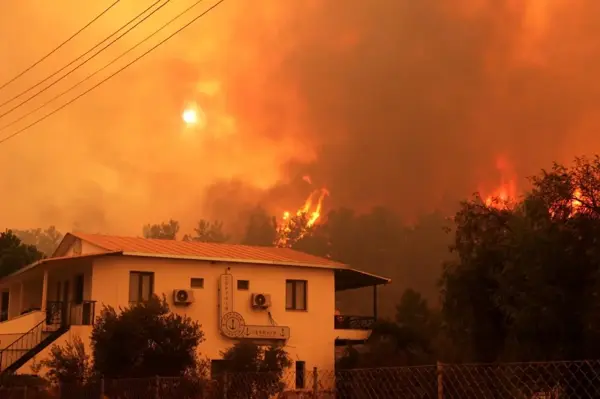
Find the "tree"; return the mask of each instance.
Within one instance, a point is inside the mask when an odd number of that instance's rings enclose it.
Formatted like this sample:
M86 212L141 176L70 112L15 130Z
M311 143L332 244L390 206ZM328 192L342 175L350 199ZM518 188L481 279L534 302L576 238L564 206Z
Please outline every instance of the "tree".
M64 347L55 344L51 347L50 354L48 358L40 362L40 366L48 368L47 376L50 381L56 384L60 384L77 385L82 386L91 380L93 372L90 356L86 353L84 345L80 337L76 336L71 341L67 341Z
M396 367L414 365L429 364L433 361L429 338L411 327L385 320L378 320L373 327L365 348L360 352L352 347L347 348L344 356L340 361L339 366L344 369L361 368Z
M219 221L210 222L206 220L200 220L194 230L195 234L194 236L190 235L185 235L183 239L185 241L192 241L210 243L223 243L227 242L231 237L223 231L223 223Z
M248 222L242 244L248 245L265 246L273 246L277 237L277 223L275 218L271 216L261 207L257 207L249 214Z
M35 246L22 243L20 239L10 230L6 230L5 232L0 233L0 277L4 277L16 271L25 266L41 259L44 257L43 253L37 250Z
M49 226L48 228L44 229L39 228L23 230L14 229L14 234L25 244L34 246L46 256L51 256L59 244L63 237L63 234L58 231L55 226Z
M240 373L240 379L227 388L227 397L233 399L268 399L279 393L284 389L285 385L282 381L284 371L291 366L291 361L286 351L281 347L275 346L265 347L257 345L251 342L243 341L236 344L226 351L221 353L224 361L226 361L228 372Z
M110 307L104 307L93 329L91 337L95 369L99 374L111 378L135 378L157 376L182 376L197 368L197 347L205 339L200 325L187 317L170 312L165 297L161 300L155 297L150 301L133 305L119 312Z
M144 226L143 230L143 234L144 238L159 239L175 240L180 229L179 222L172 219L167 222L162 222L158 224L149 224Z
M414 334L420 338L420 345L425 352L429 352L432 350L433 342L439 331L440 325L438 312L430 308L427 302L420 293L411 289L406 289L402 295L400 302L396 307L396 321L398 325L410 329Z
M556 163L552 169L532 178L532 188L521 200L506 204L486 204L479 198L464 202L455 217L453 252L456 258L445 265L442 281L443 315L446 333L454 346L472 361L521 360L543 360L593 358L600 355L600 326L597 320L600 315L600 259L597 238L600 234L600 209L597 205L600 198L600 158L591 159L578 158L571 169Z

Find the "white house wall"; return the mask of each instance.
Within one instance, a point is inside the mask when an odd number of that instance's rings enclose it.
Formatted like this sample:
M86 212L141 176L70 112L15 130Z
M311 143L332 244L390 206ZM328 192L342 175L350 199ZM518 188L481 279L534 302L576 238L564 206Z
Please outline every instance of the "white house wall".
M223 337L219 331L218 308L218 278L229 267L234 279L234 310L243 316L247 325L271 325L266 311L254 311L250 305L251 293L266 293L271 295L272 305L269 310L277 325L290 327L291 334L285 348L294 360L305 360L307 369L314 367L327 370L334 369L334 317L335 299L333 271L326 269L215 263L192 261L117 256L97 259L93 263L93 282L91 299L97 301L96 315L101 309L103 303L117 308L129 306L129 271L154 272L154 292L159 295L165 294L171 306L173 289L190 289L190 278L204 278L204 289L194 289L195 302L187 307L171 307L174 311L187 315L201 323L206 340L199 348L200 352L211 359L221 359L221 352L232 346L236 341ZM286 279L307 280L307 311L286 311L285 301ZM249 280L249 291L238 291L236 280Z

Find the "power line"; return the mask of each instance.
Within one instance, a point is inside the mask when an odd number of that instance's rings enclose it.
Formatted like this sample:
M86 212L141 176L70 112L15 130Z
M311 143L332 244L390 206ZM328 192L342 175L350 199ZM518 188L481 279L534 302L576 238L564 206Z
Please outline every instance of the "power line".
M119 32L163 0L156 0L156 1L117 30L99 42L90 49L66 65L32 86L0 104L0 108L25 94L50 79L88 54ZM163 4L139 21L125 32L109 43L83 62L41 90L2 114L0 114L0 118L10 113L53 86L95 57L103 51L139 25L172 0L167 0Z
M186 24L139 56L90 88L66 103L23 128L1 139L0 140L0 145L20 134L58 112L79 99L129 67L142 58L172 38L176 35L190 26L199 19L225 1L226 0L218 0L218 1Z
M129 53L162 31L168 26L187 13L203 1L204 0L197 0L197 1L177 15L139 42L99 69L89 75L66 90L58 94L49 100L32 110L9 123L2 126L0 126L0 132L22 120L38 111L87 81L110 66Z
M117 4L122 0L117 0L108 7L77 31L51 51L41 58L19 73L11 79L0 86L0 90L4 89L7 86L25 74L56 52L95 22L110 10Z

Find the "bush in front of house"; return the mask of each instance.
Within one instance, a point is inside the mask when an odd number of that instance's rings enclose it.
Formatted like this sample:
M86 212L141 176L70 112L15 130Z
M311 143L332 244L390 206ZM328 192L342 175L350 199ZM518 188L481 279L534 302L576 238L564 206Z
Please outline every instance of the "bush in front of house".
M101 380L107 395L113 390L136 390L135 395L146 395L141 390L148 390L147 394L152 395L169 381L169 377L173 377L172 381L180 381L171 390L173 395L182 389L188 391L192 385L200 387L206 374L206 361L198 358L198 346L205 340L200 324L187 317L171 312L165 298L153 297L150 301L133 305L118 311L111 307L104 306L94 325L91 336L91 355L86 352L82 341L78 337L62 346L54 345L51 349L50 357L40 365L48 368L47 376L53 382L70 391L93 390L99 391ZM162 376L162 383L155 382L156 376ZM133 379L146 383L135 384ZM184 394L176 396L180 398L188 397Z
M216 376L220 383L220 390L226 390L227 398L234 399L267 399L282 392L285 388L283 377L285 370L290 367L292 363L286 351L281 346L264 346L243 340L222 353L226 373Z

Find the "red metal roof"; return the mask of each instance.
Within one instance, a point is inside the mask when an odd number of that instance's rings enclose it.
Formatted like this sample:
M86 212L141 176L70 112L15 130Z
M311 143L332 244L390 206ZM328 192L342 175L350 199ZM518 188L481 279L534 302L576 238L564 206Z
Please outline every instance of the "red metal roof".
M206 259L241 261L252 263L295 264L302 266L333 268L346 268L346 265L324 258L315 256L287 248L266 247L229 244L224 244L178 241L174 240L149 239L136 237L125 237L79 233L69 233L72 235L108 251L121 251L125 254L144 254L157 256Z

